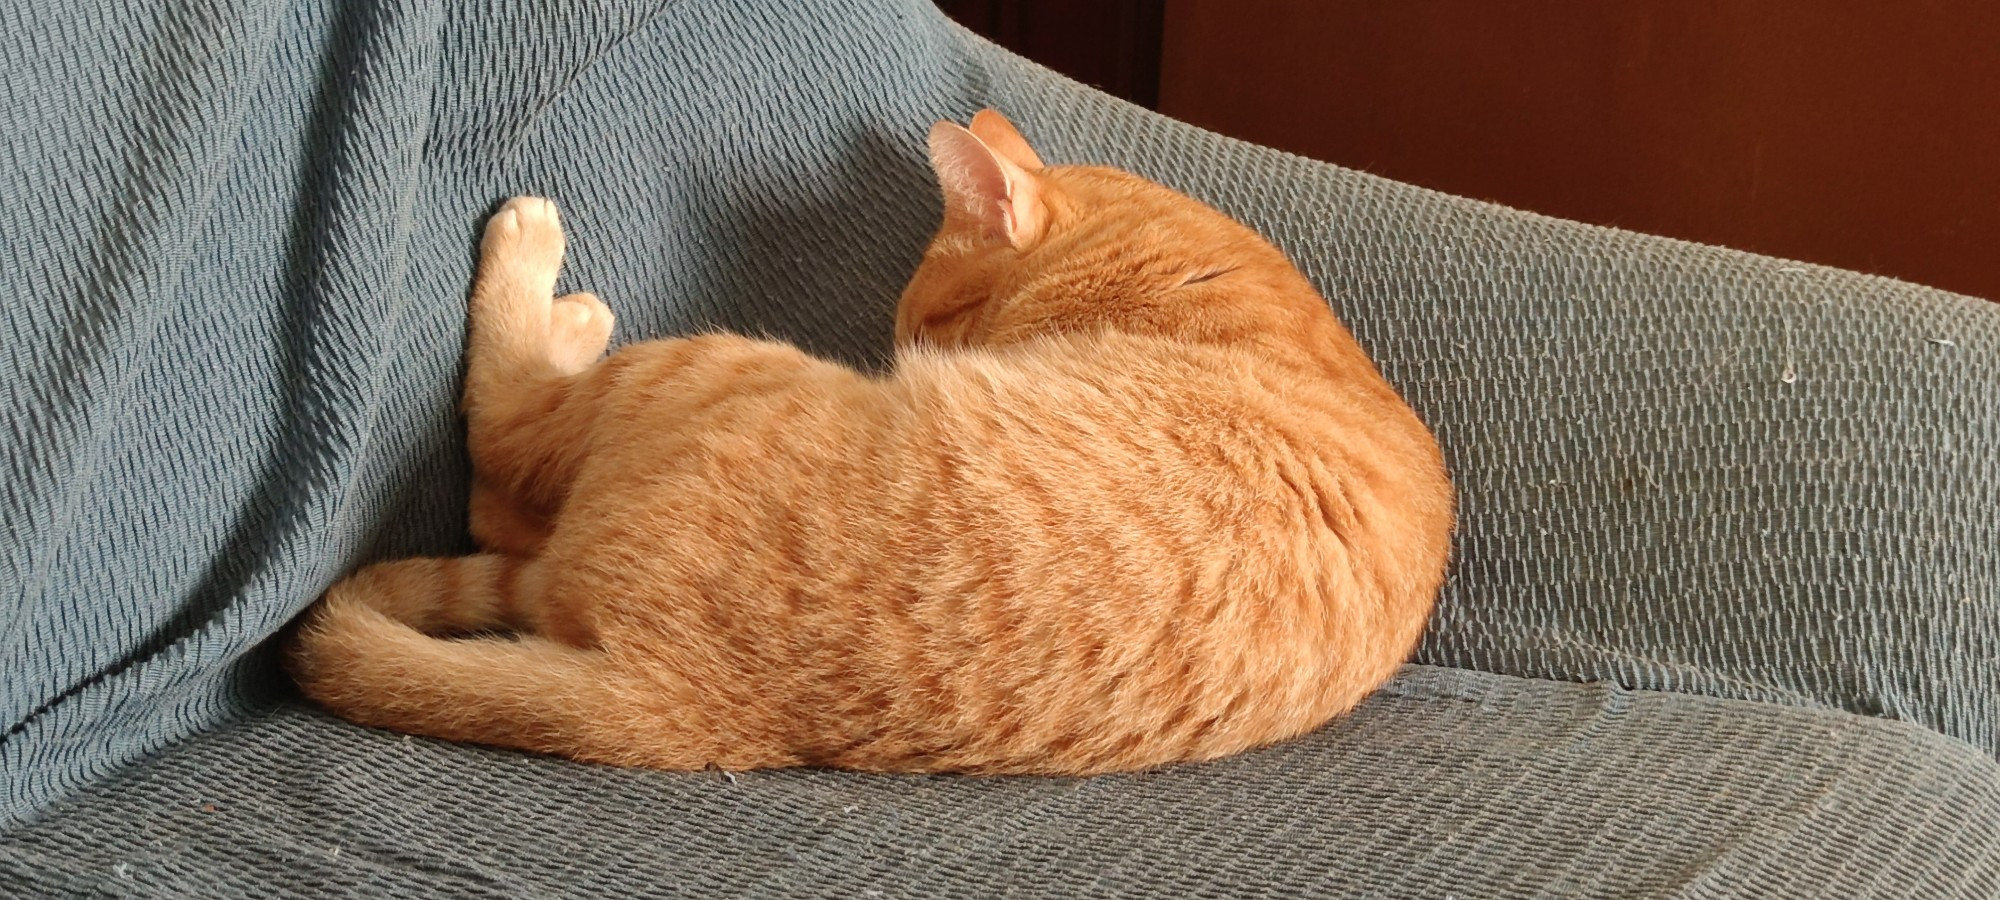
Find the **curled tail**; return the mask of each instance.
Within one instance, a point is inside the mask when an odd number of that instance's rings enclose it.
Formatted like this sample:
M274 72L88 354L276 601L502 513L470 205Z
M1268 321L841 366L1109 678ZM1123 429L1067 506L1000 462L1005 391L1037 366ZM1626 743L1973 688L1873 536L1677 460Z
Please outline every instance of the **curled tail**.
M776 748L737 748L689 726L686 718L667 706L660 686L672 673L634 671L595 646L550 638L534 619L547 617L538 596L533 562L491 555L449 559L413 559L369 567L338 583L306 613L285 648L285 665L307 697L352 722L409 733L563 756L586 761L676 769L701 769L715 762L734 769L793 763ZM520 632L517 636L438 636L502 628Z
M616 702L608 693L603 654L536 637L440 638L425 634L338 587L311 610L286 649L286 665L306 696L351 722L415 734L590 759L615 756L596 733L592 713Z
M536 615L541 587L532 561L502 555L486 554L462 557L409 559L367 566L330 587L321 606L334 607L355 606L370 609L411 628L427 634L459 634L483 631L541 631L541 616Z
M527 562L491 555L444 559L412 559L368 567L334 585L302 618L285 651L285 665L307 696L349 721L410 733L601 761L621 761L632 754L600 726L601 711L629 705L618 696L624 682L603 653L527 633L517 637L443 637L433 634L499 629L530 631L523 594Z

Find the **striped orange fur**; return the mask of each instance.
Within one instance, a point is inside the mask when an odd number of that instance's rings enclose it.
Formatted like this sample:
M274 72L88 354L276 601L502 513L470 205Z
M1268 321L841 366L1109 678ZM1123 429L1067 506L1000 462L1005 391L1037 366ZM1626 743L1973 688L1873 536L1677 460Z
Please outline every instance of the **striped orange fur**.
M1006 120L987 110L965 128L940 122L929 144L946 202L945 220L899 304L896 365L888 376L867 375L780 344L724 335L641 342L604 357L612 314L591 295L552 296L564 240L551 202L517 197L488 223L472 300L464 406L474 467L472 524L482 555L379 563L337 583L307 615L288 647L288 665L307 695L356 723L595 761L676 769L821 765L865 770L1083 774L1215 757L1302 734L1349 708L1393 673L1417 641L1444 575L1452 498L1435 441L1284 254L1249 229L1188 197L1114 169L1044 165Z

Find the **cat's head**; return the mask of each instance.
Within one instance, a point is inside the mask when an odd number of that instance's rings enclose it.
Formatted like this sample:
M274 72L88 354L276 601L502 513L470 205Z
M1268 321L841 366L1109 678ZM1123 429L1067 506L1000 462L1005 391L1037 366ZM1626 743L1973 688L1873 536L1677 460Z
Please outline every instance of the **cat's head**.
M944 198L944 221L900 299L896 330L898 344L919 342L948 347L1006 344L1054 332L1069 333L1107 328L1196 339L1218 339L1271 328L1274 313L1325 318L1327 309L1286 257L1253 231L1198 201L1124 171L1093 166L1046 166L1010 122L993 110L984 110L966 127L940 121L929 134L929 152Z

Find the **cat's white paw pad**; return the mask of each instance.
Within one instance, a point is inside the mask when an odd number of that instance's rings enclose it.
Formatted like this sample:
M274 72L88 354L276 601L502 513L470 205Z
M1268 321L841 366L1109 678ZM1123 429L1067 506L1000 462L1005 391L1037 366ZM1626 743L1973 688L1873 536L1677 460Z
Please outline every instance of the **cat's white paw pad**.
M580 372L601 357L606 350L614 322L614 317L608 306L590 293L577 293L559 298L552 306L550 312L550 355L557 368L567 373Z
M586 331L598 313L587 305L579 302L569 301L555 304L552 309L553 326L559 332L565 331L576 332Z
M483 241L483 251L491 263L510 263L536 270L553 270L560 265L565 241L554 202L542 198L524 196L511 199L489 221Z
M555 204L548 199L530 196L519 196L510 199L502 210L503 214L510 212L518 217L524 230L543 227L560 228L559 216Z
M504 208L493 216L488 227L488 236L501 236L510 238L518 236L520 228L518 214L513 208Z

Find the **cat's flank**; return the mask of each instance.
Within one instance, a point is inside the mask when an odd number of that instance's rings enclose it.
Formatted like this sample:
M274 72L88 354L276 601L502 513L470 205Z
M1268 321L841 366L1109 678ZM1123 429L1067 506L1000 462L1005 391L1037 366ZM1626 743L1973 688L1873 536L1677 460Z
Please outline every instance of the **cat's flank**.
M483 554L374 564L332 586L289 644L288 665L308 696L355 723L608 763L683 769L821 765L863 770L1078 774L1207 759L1302 734L1348 709L1392 674L1417 641L1444 575L1453 504L1437 444L1285 255L1249 229L1184 195L1111 168L1044 165L1007 121L990 111L931 131L929 152L947 203L943 224L899 303L894 371L871 376L776 343L725 335L641 342L605 357L612 313L592 295L553 296L565 241L550 201L518 197L488 222L472 296L465 403L474 476L470 523Z

